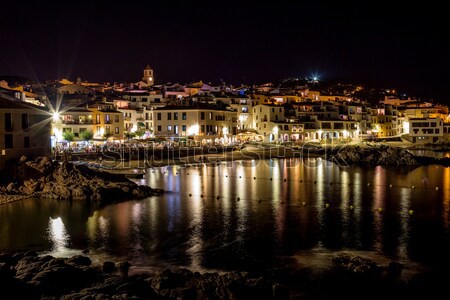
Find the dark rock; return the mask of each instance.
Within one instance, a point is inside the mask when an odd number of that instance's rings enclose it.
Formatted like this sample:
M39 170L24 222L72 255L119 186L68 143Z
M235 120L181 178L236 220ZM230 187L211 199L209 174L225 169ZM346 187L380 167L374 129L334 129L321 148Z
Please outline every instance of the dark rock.
M71 163L65 162L61 164L54 162L49 157L40 157L33 161L26 162L21 165L21 177L17 184L11 183L4 187L0 187L0 190L4 190L6 193L32 196L37 194L41 197L45 197L54 199L69 200L113 202L134 198L144 198L155 195L160 195L164 192L159 189L155 190L146 186L139 186L122 175L95 170L83 165L75 165ZM4 196L7 201L14 201Z
M27 257L36 257L39 255L34 251L28 251L24 253L24 256Z
M0 256L0 263L5 263L10 265L13 264L14 261L12 255L7 253L1 253Z
M336 162L340 165L351 165L353 164L364 165L401 166L418 166L419 164L417 157L412 154L407 150L402 148L397 148L381 145L374 147L369 147L347 146L335 149L327 156L327 159Z
M371 260L365 259L359 256L355 256L351 257L347 255L341 255L332 259L334 265L337 270L346 272L350 274L371 275L377 273L379 269L375 263Z
M90 266L92 263L91 259L88 257L80 255L76 255L66 260L66 263L81 266Z
M10 278L14 276L15 276L15 270L13 267L6 263L0 263L0 280L2 280L2 281L6 278Z
M128 276L129 267L132 265L127 261L123 261L119 263L119 269L120 273L123 278L127 278Z
M389 278L394 279L396 279L400 277L403 268L403 264L396 262L391 261L388 266L388 274Z
M103 263L102 270L105 273L111 273L115 271L116 269L115 263L110 261L107 261Z
M289 299L289 293L288 288L284 285L277 283L276 282L273 286L273 297L276 299Z

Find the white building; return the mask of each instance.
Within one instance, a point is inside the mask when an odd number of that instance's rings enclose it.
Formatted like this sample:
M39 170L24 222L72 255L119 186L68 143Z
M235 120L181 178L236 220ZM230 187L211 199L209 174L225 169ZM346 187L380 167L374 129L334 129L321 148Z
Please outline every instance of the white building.
M187 106L181 106L170 105L152 110L153 129L155 136L178 137L185 137L192 136L196 141L219 142L226 143L234 140L237 130L237 120L236 111L225 109L218 109L212 106L207 105Z
M409 132L409 136L412 142L417 143L432 143L443 140L444 134L444 128L442 119L438 118L439 117L433 118L426 117L422 118L409 118L409 126L408 130Z

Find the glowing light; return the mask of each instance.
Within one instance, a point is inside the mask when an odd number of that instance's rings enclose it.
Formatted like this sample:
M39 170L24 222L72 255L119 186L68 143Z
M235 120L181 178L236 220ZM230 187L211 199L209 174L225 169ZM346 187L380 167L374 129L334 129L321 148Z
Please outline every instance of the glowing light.
M197 135L199 132L199 125L197 124L195 125L193 125L189 127L187 132L189 136L190 135Z
M60 114L58 112L54 112L52 115L52 118L54 122L57 122L60 118Z
M407 134L409 134L410 131L409 122L405 121L403 123L403 132Z
M275 126L273 129L273 133L276 134L278 134L279 130L278 126Z
M226 127L225 126L222 130L223 134L226 135L228 134L228 128Z

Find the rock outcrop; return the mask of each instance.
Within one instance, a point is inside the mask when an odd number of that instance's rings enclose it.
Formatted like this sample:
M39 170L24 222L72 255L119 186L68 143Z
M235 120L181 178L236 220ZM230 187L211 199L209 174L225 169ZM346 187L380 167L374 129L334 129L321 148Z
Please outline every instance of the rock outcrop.
M161 194L164 192L159 189L153 189L147 186L140 186L126 178L124 175L110 173L91 169L83 165L77 165L67 162L60 163L52 161L49 157L40 157L33 161L23 162L19 167L18 175L14 182L0 188L0 198L9 199L13 200L21 196L23 197L36 196L47 198L52 198L66 200L90 200L95 201L110 202L127 199L138 199Z
M375 165L390 166L417 166L421 164L414 155L407 150L402 148L380 145L381 146L371 147L347 146L333 150L330 155L327 155L327 159L335 162L341 165L354 165L352 164L375 166Z
M4 283L2 295L12 295L11 299L41 299L45 298L66 299L273 299L287 299L287 289L283 284L273 283L264 277L243 272L211 273L202 274L184 269L171 270L166 269L149 274L142 274L126 276L118 272L114 273L108 269L106 273L101 266L92 266L89 257L79 256L68 258L55 258L51 256L39 256L34 252L29 252L22 254L0 254L0 280Z

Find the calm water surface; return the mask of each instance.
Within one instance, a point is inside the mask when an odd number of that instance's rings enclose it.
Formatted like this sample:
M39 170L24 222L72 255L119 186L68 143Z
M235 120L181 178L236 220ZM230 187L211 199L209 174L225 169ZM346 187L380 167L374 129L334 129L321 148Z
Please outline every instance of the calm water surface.
M427 166L409 170L376 168L340 167L318 159L305 164L297 159L275 159L264 161L237 161L216 166L168 167L147 171L147 178L136 182L169 191L163 196L99 207L81 202L63 202L35 199L0 206L0 250L11 251L29 249L60 255L74 254L88 248L93 256L116 259L129 259L134 265L149 266L184 266L199 270L211 269L238 270L262 270L278 264L287 258L308 257L317 252L332 254L342 250L375 254L386 259L413 262L425 266L450 265L449 217L450 209L450 168Z

